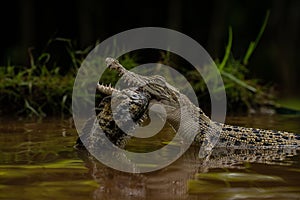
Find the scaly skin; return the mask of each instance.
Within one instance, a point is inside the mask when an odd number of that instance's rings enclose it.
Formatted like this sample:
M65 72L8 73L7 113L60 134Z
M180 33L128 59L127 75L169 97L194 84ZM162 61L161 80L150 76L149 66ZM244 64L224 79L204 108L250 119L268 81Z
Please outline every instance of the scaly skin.
M112 142L120 146L124 146L129 136L124 132L133 131L136 126L141 125L143 120L149 120L148 112L151 103L159 103L164 105L167 112L167 122L177 131L180 124L183 128L183 137L189 138L192 137L209 151L215 146L220 147L249 148L257 148L261 149L270 148L284 148L288 147L297 148L300 146L300 136L296 134L283 131L264 130L262 129L241 127L222 124L209 119L202 110L194 105L187 97L172 86L161 76L144 76L128 71L116 60L112 58L107 58L106 61L109 68L116 71L124 77L130 87L121 91L113 88L98 84L98 90L103 94L107 96L99 105L99 113L97 116L101 128ZM110 99L115 99L117 114L113 115L111 107ZM197 134L189 135L191 129L198 130ZM123 111L125 107L129 108L129 114ZM181 122L180 113L186 116ZM134 124L125 124L133 119ZM118 128L120 124L128 130Z

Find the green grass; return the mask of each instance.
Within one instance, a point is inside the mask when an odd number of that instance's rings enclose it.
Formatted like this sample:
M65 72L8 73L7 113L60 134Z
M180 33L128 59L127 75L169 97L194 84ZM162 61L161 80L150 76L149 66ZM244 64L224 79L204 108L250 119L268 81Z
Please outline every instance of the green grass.
M39 117L64 115L71 116L71 102L72 90L77 70L84 58L92 48L92 46L82 51L76 50L76 46L71 40L62 38L57 38L49 41L48 46L55 42L63 42L72 67L58 66L51 56L47 51L41 53L40 56L36 57L29 53L30 62L30 66L15 66L10 64L0 67L0 102L1 106L0 111L1 114L10 114L20 116ZM250 77L247 67L248 62L264 32L269 16L269 12L267 12L265 19L256 39L250 43L244 57L236 59L231 53L234 46L233 42L233 32L231 27L229 27L228 36L228 40L223 59L216 59L215 62L222 76L225 85L229 111L236 110L237 106L239 111L245 111L256 107L273 98L267 91L269 87L260 85L258 80ZM183 70L184 74L190 77L189 80L203 105L209 105L210 100L206 86L204 82L199 80L198 72L186 70L185 66L181 66L181 70ZM125 54L120 61L126 68L131 68L137 65L138 56L130 54ZM172 66L176 59L168 52L161 52L160 61L161 63ZM104 83L116 82L118 78L114 72L106 72L101 79Z
M59 68L55 68L52 70L48 70L45 66L37 67L34 65L29 68L21 71L19 67L13 66L0 67L0 91L1 95L0 99L1 105L7 105L2 107L1 112L19 115L24 115L42 117L46 116L46 114L55 114L70 113L71 94L74 80L74 74L70 73L63 76L59 74Z

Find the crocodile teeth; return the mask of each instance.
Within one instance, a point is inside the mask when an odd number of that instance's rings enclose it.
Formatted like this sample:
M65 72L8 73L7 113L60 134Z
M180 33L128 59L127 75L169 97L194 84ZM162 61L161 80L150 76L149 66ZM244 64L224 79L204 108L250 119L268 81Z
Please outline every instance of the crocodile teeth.
M108 95L112 95L113 92L117 92L119 91L114 88L110 86L112 85L110 83L109 86L106 86L98 83L97 85L97 89L102 93Z

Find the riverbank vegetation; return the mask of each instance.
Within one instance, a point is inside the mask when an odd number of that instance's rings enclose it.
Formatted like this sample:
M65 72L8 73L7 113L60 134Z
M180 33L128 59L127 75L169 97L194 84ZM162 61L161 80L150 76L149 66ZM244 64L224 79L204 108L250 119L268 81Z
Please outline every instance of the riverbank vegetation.
M0 67L0 104L3 105L0 110L1 114L11 114L19 116L30 116L42 117L56 115L67 116L71 116L71 98L73 85L77 71L84 58L93 47L83 50L77 50L74 42L67 39L60 38L56 38L48 42L47 47L56 42L64 43L64 47L67 52L69 62L68 66L60 66L56 64L54 55L47 52L47 48L37 56L29 50L30 66L20 66L9 64ZM228 36L228 41L223 58L214 60L222 76L226 90L228 108L229 112L236 111L256 111L260 106L273 105L273 97L270 86L266 85L261 85L259 81L250 75L247 65L263 33L267 23L269 14L268 12L256 39L250 43L249 47L245 49L245 55L241 58L236 58L231 53L234 46L232 43L233 31L229 27ZM210 101L207 89L204 82L199 80L199 78L195 71L186 71L185 74L189 79L196 93L204 105L208 105ZM140 63L137 55L130 54L121 58L120 62L126 67L133 67ZM168 52L162 52L157 61L166 64L174 64L172 58ZM112 74L107 73L106 77L103 77L104 80L117 80Z

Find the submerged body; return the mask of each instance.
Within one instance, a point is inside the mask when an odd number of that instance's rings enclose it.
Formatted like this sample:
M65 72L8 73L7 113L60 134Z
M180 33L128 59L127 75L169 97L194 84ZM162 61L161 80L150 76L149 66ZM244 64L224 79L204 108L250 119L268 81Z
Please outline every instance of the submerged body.
M98 85L98 90L107 97L103 99L98 108L99 111L97 115L100 127L109 139L115 144L119 146L125 146L127 139L131 137L126 133L134 131L135 127L140 126L144 120L151 120L149 117L149 109L152 102L163 104L166 111L167 117L167 121L173 128L176 132L182 125L183 132L181 136L184 138L193 138L195 142L205 146L210 150L214 147L255 148L261 149L270 148L298 148L300 145L300 135L283 131L266 130L254 128L250 128L227 125L210 120L201 109L193 104L185 95L181 93L175 88L166 82L164 78L160 76L144 76L128 71L114 59L108 58L106 61L109 68L117 71L130 83L130 87L121 91L113 88L102 85ZM191 129L197 130L195 134L189 134L195 132Z

